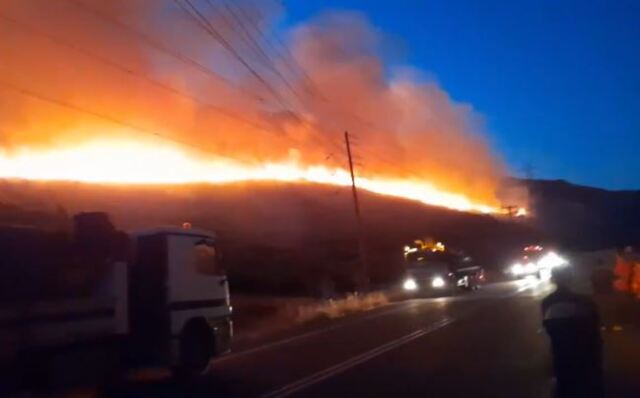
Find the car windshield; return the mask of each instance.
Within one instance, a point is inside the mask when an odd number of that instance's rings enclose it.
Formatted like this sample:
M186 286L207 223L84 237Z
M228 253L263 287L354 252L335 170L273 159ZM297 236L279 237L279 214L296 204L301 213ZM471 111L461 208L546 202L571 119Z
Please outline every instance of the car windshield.
M438 274L447 275L450 271L450 267L445 263L415 263L407 266L407 270L411 273L423 273Z

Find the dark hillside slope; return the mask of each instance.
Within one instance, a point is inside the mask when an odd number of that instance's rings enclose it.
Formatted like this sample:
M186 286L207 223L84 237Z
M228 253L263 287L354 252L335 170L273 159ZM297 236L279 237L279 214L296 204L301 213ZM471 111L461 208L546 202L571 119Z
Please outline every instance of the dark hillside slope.
M232 280L247 288L273 290L299 289L301 285L312 284L323 278L343 279L357 256L356 226L350 189L319 185L251 183L222 185L146 186L122 186L87 184L4 181L0 195L0 224L22 224L52 230L68 228L67 216L83 211L103 211L109 214L117 228L127 230L190 223L195 227L213 230L218 234ZM403 246L415 239L431 236L452 246L463 249L489 268L503 265L507 249L517 247L542 237L522 222L513 222L488 216L455 211L424 205L416 202L361 192L362 209L366 232L367 251L374 283L389 281L401 271Z
M538 227L546 231L557 240L577 249L591 250L640 244L640 191L611 191L595 188L575 185L562 180L521 180L529 189L529 194L538 223Z

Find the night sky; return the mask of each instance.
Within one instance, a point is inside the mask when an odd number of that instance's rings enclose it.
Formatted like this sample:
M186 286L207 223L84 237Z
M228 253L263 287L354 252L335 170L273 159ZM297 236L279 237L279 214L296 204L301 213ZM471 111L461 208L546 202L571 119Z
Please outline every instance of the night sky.
M469 103L485 118L487 135L514 175L523 176L528 165L535 178L564 179L577 183L613 189L640 189L640 1L496 1L456 0L450 1L404 0L390 1L356 0L286 0L285 26L294 25L327 10L356 10L366 15L374 26L387 35L382 53L389 67L408 64L424 71L439 83L457 101Z

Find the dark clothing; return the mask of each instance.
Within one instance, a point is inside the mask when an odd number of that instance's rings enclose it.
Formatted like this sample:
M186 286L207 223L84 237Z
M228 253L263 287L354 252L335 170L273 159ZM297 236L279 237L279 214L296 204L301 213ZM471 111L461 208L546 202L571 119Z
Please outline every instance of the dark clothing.
M594 302L587 297L560 288L544 299L542 305L543 324L551 342L554 370L556 377L556 396L561 398L570 397L603 397L602 367L602 340L600 334L600 323L597 309Z

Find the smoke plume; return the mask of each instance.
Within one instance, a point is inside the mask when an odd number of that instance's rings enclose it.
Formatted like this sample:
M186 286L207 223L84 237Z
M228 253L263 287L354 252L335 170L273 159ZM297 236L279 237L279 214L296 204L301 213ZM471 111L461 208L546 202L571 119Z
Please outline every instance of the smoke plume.
M382 36L362 15L351 13L329 13L295 27L278 39L273 24L285 10L266 6L266 2L214 0L121 0L105 2L98 0L9 0L0 5L0 151L69 147L97 139L133 139L144 142L177 144L193 151L193 156L223 156L250 162L296 160L304 164L346 167L343 136L345 129L355 136L356 168L359 174L426 180L443 189L466 194L473 199L495 202L495 189L504 170L483 136L482 123L469 105L454 102L441 87L407 68L390 68L379 55Z

